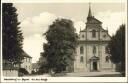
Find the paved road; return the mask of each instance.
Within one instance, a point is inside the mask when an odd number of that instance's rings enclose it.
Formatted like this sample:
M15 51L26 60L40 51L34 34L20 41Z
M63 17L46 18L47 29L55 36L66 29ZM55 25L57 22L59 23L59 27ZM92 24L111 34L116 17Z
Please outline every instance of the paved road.
M67 74L63 76L59 75L59 77L121 77L121 74L118 72L74 72L72 73L67 73ZM25 77L52 77L52 76L48 74L44 74L42 75L32 75L22 76ZM58 77L58 76L57 75L57 77Z
M67 73L66 77L120 77L122 75L118 72L76 72L72 73Z
M48 74L44 74L42 75L27 75L22 77L50 77L52 76Z

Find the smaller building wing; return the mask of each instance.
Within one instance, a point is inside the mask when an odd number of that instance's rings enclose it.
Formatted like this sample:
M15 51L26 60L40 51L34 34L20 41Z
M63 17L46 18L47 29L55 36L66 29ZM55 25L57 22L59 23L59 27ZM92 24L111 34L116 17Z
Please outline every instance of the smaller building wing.
M37 63L32 63L32 69L39 69L40 67L41 66Z

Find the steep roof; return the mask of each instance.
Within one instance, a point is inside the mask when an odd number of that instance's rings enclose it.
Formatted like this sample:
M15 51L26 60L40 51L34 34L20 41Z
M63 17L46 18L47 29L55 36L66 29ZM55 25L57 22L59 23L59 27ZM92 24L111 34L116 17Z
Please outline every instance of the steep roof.
M18 67L14 67L13 65L7 65L5 66L4 64L3 69L4 70L18 70Z
M12 62L9 61L4 59L2 62L3 62L3 64L9 63L8 64Z
M28 55L25 51L22 50L22 55L23 57L32 58L32 57Z
M92 24L101 24L102 22L97 19L93 16L94 17L92 17L88 19L87 18L87 23Z
M14 66L11 62L7 60L3 60L3 70L18 70L18 67L14 67Z

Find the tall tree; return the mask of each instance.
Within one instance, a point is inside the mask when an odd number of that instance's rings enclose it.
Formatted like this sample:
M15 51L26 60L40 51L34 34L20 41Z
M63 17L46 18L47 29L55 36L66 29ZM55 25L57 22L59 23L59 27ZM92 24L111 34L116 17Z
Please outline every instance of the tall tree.
M23 38L22 33L19 26L17 26L21 23L19 22L18 21L17 17L18 15L16 11L18 10L12 5L14 4L10 3L3 3L2 6L2 45L3 45L2 47L3 51L2 49L3 55L3 59L5 59L12 62L16 62L16 63L20 61L21 57L21 53Z
M121 71L125 71L125 26L126 25L122 24L119 29L118 29L116 33L112 38L110 44L108 45L110 50L110 54L112 55L111 58L112 61L117 64L117 63L121 63Z
M54 21L52 25L50 25L48 31L44 34L46 37L47 43L45 43L43 47L44 47L44 54L43 52L44 57L46 57L47 62L47 66L49 70L54 69L56 73L57 72L60 72L66 69L67 66L71 65L72 61L74 60L74 56L73 54L75 50L77 43L77 34L75 33L75 29L73 25L73 22L71 20L65 19L58 19Z

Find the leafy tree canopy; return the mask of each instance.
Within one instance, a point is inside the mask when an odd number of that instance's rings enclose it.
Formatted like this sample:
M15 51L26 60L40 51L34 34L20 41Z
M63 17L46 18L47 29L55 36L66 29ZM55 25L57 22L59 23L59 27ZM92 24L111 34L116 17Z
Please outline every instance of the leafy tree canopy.
M47 41L48 42L43 45L44 49L44 53L42 54L46 57L47 61L47 64L49 69L55 69L57 71L63 71L67 66L71 64L71 63L74 59L74 55L73 54L77 44L77 34L75 33L75 29L73 25L73 22L71 20L65 19L58 19L54 21L52 25L50 25L48 31L44 34L46 38Z
M12 62L17 62L15 63L19 62L21 57L20 58L21 52L21 51L23 39L22 33L19 26L18 26L20 23L17 18L18 14L16 13L17 9L14 7L12 3L3 3L2 6L2 43L3 47L2 45L3 51L3 59L4 59L8 60Z
M125 26L126 25L122 24L117 31L115 35L113 35L110 43L108 46L110 50L111 58L111 60L115 63L121 63L122 67L121 66L122 70L125 70Z

